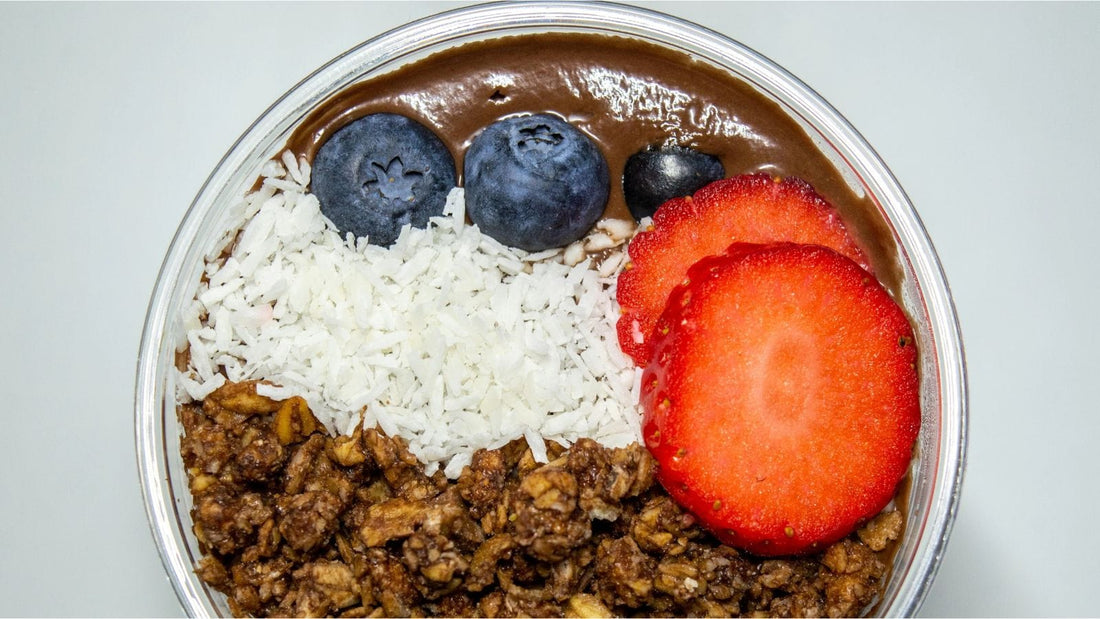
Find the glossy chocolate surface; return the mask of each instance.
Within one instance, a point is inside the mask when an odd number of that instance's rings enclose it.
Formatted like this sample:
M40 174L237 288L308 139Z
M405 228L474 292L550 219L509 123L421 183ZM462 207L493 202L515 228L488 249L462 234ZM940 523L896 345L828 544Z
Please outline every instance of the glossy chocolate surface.
M612 186L605 217L629 219L620 179L628 156L648 146L675 144L719 156L728 175L757 172L804 178L837 207L853 235L869 255L880 280L897 294L899 277L891 235L872 198L854 190L797 121L774 100L729 72L679 51L624 37L577 33L539 34L502 37L458 46L352 85L322 104L302 121L288 141L288 149L310 159L328 136L348 122L369 113L385 111L408 115L433 129L451 149L461 178L463 156L471 140L483 127L505 116L546 111L562 116L592 137L602 149L611 170Z

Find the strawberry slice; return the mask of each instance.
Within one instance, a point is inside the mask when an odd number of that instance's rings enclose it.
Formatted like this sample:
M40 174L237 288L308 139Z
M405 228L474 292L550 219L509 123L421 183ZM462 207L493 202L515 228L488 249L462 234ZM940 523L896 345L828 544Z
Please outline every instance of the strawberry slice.
M843 537L888 505L908 467L920 423L915 338L904 313L872 275L848 258L821 246L780 243L767 245L736 244L723 254L702 259L689 270L685 283L674 290L654 332L654 356L642 375L643 438L660 465L658 478L672 497L693 513L725 543L762 555L810 553Z
M709 184L690 197L673 199L662 205L653 216L653 228L637 235L628 246L631 262L618 278L617 299L622 312L617 324L619 347L641 367L649 360L651 348L648 339L673 287L681 282L690 266L701 258L722 252L733 242L766 243L786 241L831 247L869 269L869 264L862 252L849 236L836 210L806 182L796 178L777 179L765 174L735 176Z

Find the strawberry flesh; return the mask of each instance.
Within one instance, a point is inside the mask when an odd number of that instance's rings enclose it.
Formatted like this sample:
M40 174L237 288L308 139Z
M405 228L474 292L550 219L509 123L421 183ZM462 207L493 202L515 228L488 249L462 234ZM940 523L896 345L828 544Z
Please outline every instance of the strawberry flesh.
M920 423L915 338L905 314L873 276L853 260L823 246L782 244L734 244L727 252L698 261L673 291L653 333L653 357L642 375L643 438L660 465L658 477L673 498L692 512L725 543L765 556L814 552L843 537L888 505L908 468Z
M870 268L865 256L848 234L836 210L806 182L796 178L777 179L764 173L732 177L711 183L689 197L673 199L662 205L654 215L652 228L637 235L629 245L630 264L618 278L617 299L622 311L617 326L620 348L642 368L648 362L652 349L650 334L672 290L686 275L689 267L703 257L720 253L734 242L758 243L787 242L814 244L830 247L851 258L865 268Z

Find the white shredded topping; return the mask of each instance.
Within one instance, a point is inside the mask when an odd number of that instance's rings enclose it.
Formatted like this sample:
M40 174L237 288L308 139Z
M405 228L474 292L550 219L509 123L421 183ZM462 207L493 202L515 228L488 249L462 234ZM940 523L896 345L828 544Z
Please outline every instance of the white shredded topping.
M230 250L211 255L190 311L181 318L191 363L179 378L181 401L202 399L226 381L270 380L260 393L278 399L300 394L330 431L349 434L361 423L404 438L430 474L442 466L447 477L456 478L477 448L495 448L525 436L537 461L547 461L543 438L567 445L584 436L614 447L640 440L637 371L616 343L615 281L625 261L620 230L598 230L586 241L591 248L612 249L599 265L591 257L555 250L531 254L503 246L466 222L461 188L451 191L444 217L434 218L426 230L406 227L392 248L380 248L350 235L344 239L321 213L317 199L308 192L309 164L286 155L263 168L263 185L233 210L241 233L225 241Z

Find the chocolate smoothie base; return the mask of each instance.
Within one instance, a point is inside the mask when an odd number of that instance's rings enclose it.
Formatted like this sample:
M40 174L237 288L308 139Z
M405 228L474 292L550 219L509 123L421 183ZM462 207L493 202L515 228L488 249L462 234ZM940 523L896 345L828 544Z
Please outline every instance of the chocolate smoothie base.
M548 112L563 117L590 136L602 150L611 171L611 189L605 218L631 219L624 200L621 178L627 157L647 147L678 144L720 157L728 176L762 172L777 176L797 176L807 181L837 208L849 229L869 257L879 280L898 297L901 277L892 236L872 197L854 190L803 129L779 104L728 71L682 53L635 39L581 32L506 36L464 45L426 57L345 88L309 114L290 136L286 148L310 161L320 146L343 125L370 113L389 112L410 116L435 131L453 154L461 182L464 153L476 134L495 121L513 115Z

